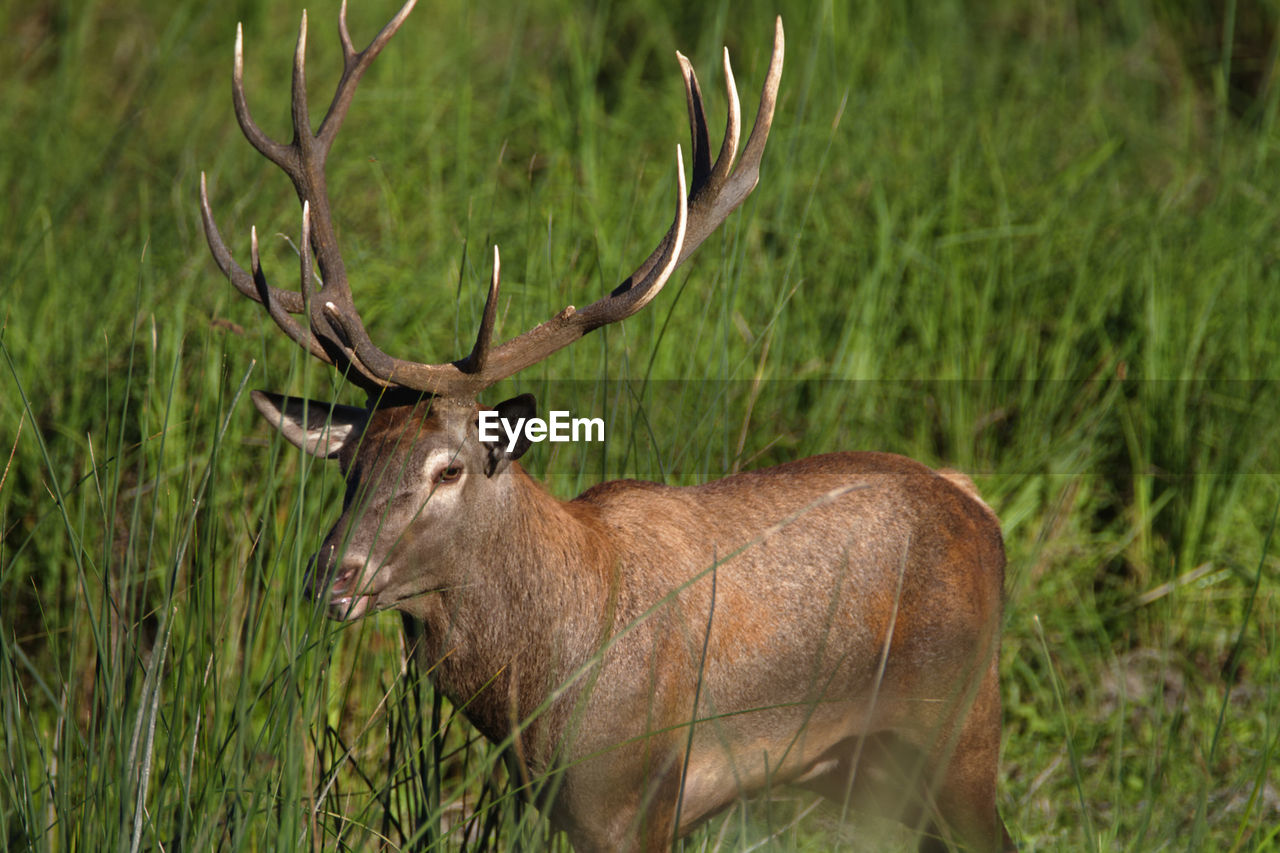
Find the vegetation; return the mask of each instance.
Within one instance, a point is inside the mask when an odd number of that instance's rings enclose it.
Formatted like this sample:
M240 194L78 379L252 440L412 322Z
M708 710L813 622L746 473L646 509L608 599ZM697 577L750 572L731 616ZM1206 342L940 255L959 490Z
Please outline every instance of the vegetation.
M493 392L533 390L545 406L606 417L608 445L536 448L528 466L565 497L603 478L633 476L684 484L829 449L884 448L971 472L1004 522L1010 560L1002 666L1006 706L1002 813L1026 850L1260 850L1280 847L1280 564L1273 536L1280 507L1280 183L1276 5L1022 2L828 3L781 2L789 42L783 89L760 189L646 313L586 340ZM470 850L486 837L543 841L545 826L513 797L494 752L401 662L398 620L391 614L337 627L317 613L301 588L306 559L335 515L339 478L268 435L243 398L250 386L360 401L288 342L222 279L207 255L196 206L203 169L223 228L241 258L256 222L274 283L295 277L299 209L286 180L252 152L233 123L228 87L236 16L244 22L247 88L258 121L283 136L296 3L40 2L4 5L0 155L2 292L0 388L0 844L10 849L371 847L416 842ZM490 244L503 246L502 338L612 288L666 228L685 117L673 49L692 56L712 104L721 104L717 49L728 43L744 93L760 85L776 3L438 2L419 10L369 73L331 159L330 179L346 258L367 324L389 351L433 361L464 354L481 307ZM856 847L865 836L791 794L734 808L692 841L717 849ZM311 7L310 86L318 103L337 80L336 2ZM365 42L392 13L394 2L369 0L350 13L355 40Z

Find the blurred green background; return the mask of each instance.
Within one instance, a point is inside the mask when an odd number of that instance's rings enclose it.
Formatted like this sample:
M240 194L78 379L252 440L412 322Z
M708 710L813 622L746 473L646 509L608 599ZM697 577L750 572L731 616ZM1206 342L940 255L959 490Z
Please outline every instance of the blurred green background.
M694 60L717 129L724 120L718 49L728 44L750 122L778 11L787 25L787 65L760 188L639 317L593 335L485 396L533 389L544 406L607 417L607 445L537 447L526 465L565 498L606 477L699 482L739 469L836 449L887 449L970 472L1003 520L1009 554L1003 669L1006 717L1000 810L1024 850L1263 850L1277 847L1278 577L1273 531L1280 499L1278 3L1114 2L665 3L423 2L365 79L330 160L329 187L357 301L376 342L400 357L445 362L468 351L482 303L491 243L504 251L500 339L608 291L642 260L670 221L676 143L688 144L675 49ZM249 849L562 844L512 798L494 754L400 663L398 619L387 614L344 628L320 619L300 588L303 566L337 512L339 477L274 439L243 398L248 387L362 401L304 356L222 278L207 253L196 206L202 169L222 231L243 263L255 223L272 283L293 287L300 213L289 182L250 149L233 121L229 92L235 21L243 21L249 103L267 131L286 138L289 70L300 5L41 1L3 4L0 301L0 842L10 849ZM909 843L786 796L736 807L692 842L717 849L849 849ZM317 119L337 79L336 2L310 7L309 85ZM372 0L350 10L353 38L363 46L395 9Z

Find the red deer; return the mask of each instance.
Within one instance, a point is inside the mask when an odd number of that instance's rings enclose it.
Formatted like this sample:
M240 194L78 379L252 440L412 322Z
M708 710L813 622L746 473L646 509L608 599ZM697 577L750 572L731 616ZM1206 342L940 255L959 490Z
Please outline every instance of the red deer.
M995 804L1001 717L997 664L1005 562L1000 524L966 477L887 453L851 452L816 456L687 488L634 481L605 482L566 502L551 495L516 462L530 442L480 439L478 394L599 327L630 317L654 299L673 272L755 188L784 64L780 19L755 123L738 162L739 104L726 51L727 131L713 163L701 92L689 61L679 55L692 130L692 180L687 188L680 153L675 221L648 259L616 289L579 311L571 306L501 345L491 345L499 285L498 250L478 333L469 355L448 364L415 363L387 355L372 342L355 307L336 237L323 168L361 76L412 11L410 0L363 51L355 50L341 10L342 78L317 132L312 130L305 85L306 14L296 47L291 105L293 140L287 145L269 138L250 117L243 85L242 34L237 32L233 81L234 113L251 145L290 176L302 206L299 291L268 284L253 235L250 270L235 262L213 219L202 174L201 209L208 242L219 268L244 295L260 303L285 335L368 393L362 409L254 392L255 406L290 442L319 457L337 460L348 485L342 513L313 560L311 586L333 618L350 621L387 608L402 611L438 689L454 701L483 735L499 744L510 739L517 779L548 780L537 806L578 850L661 850L734 801L785 782L807 787L845 806L878 810L921 830L921 849L1013 849ZM533 397L524 394L495 406L508 423L535 413Z

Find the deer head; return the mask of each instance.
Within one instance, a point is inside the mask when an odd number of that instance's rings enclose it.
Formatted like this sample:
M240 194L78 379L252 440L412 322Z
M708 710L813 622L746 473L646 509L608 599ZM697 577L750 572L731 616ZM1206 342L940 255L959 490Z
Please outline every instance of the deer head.
M205 176L201 175L201 213L208 242L217 265L243 295L263 305L270 318L293 341L367 392L367 406L355 408L254 392L255 406L289 441L315 455L338 460L349 483L343 513L315 559L315 588L331 586L331 614L351 619L380 608L397 607L411 613L424 594L451 581L423 571L397 572L396 566L449 566L449 548L460 538L482 541L518 488L529 488L522 474L512 474L512 464L529 445L482 442L477 432L478 395L491 385L537 363L596 328L630 317L655 299L672 274L754 189L772 119L783 62L782 20L776 22L774 46L755 122L739 159L740 107L727 51L724 66L728 112L725 136L713 162L701 91L690 62L677 53L685 87L691 131L692 179L687 185L682 151L677 147L677 195L673 223L644 263L608 294L580 310L570 305L544 322L495 347L492 340L500 283L500 258L496 245L484 311L471 352L453 362L421 363L390 356L372 342L356 307L339 247L325 177L325 162L363 73L405 21L417 0L409 0L364 50L356 51L347 27L345 2L338 18L344 70L318 130L312 130L305 80L307 17L303 14L294 58L291 105L293 140L288 144L271 139L252 119L243 85L243 35L237 27L233 81L234 114L249 143L290 177L302 207L299 289L286 291L269 284L260 262L256 229L251 232L249 270L237 263L214 222ZM501 417L528 417L534 412L533 397L523 395L497 405ZM405 536L411 521L416 530L432 529L432 536Z

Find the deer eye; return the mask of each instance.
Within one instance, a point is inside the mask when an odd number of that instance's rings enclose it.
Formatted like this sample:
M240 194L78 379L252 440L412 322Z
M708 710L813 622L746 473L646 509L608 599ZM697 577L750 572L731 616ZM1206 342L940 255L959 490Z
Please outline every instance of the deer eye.
M441 470L436 477L437 483L451 483L459 480L463 472L463 467L460 465L450 465Z

